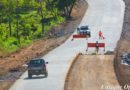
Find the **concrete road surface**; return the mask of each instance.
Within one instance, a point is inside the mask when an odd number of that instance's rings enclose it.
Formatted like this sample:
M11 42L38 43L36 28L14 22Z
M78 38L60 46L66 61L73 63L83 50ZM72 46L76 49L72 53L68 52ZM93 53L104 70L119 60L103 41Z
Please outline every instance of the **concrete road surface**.
M43 57L45 60L49 62L48 66L48 70L49 74L48 78L43 78L43 76L37 77L32 78L34 79L28 79L27 76L27 72L24 73L9 90L63 90L64 88L64 83L66 74L70 66L71 62L78 52L85 52L87 40L86 39L80 39L74 40L72 43L71 38L73 37L70 37L66 42L49 53ZM98 30L102 30L104 35L106 38L104 42L106 42L107 50L114 50L114 49L116 46L117 41L119 40L122 28L124 13L124 8L125 8L124 4L122 0L87 0L88 4L89 2L89 7L80 25L89 25L92 33L92 38L87 41L94 42L98 39ZM91 51L93 50L92 48Z

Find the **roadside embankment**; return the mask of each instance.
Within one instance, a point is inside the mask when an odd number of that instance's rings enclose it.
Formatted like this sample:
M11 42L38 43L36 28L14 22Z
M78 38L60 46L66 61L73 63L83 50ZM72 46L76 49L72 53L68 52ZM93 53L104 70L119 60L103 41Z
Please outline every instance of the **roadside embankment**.
M126 6L125 10L125 14L123 28L122 35L120 41L118 42L118 46L116 51L115 62L114 60L115 64L115 69L117 76L118 79L121 85L122 86L126 85L130 85L130 77L129 79L130 75L130 67L128 66L122 65L121 62L121 58L120 56L124 53L130 53L130 0L124 0Z
M75 61L72 65L70 70L68 74L68 77L65 84L65 90L121 90L120 87L120 86L116 77L113 64L114 56L115 55L80 55ZM114 89L109 89L111 88L116 88ZM115 86L117 87L114 87Z

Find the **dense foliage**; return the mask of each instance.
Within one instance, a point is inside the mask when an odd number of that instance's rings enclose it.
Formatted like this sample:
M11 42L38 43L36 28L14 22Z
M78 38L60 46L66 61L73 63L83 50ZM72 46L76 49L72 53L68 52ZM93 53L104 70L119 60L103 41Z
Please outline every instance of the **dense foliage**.
M57 25L65 20L66 17L70 17L72 10L73 7L76 1L77 0L0 0L0 50L2 51L6 51L11 52L15 51L19 48L25 46L29 44L34 40L39 38L47 36L47 32L52 28L50 27Z

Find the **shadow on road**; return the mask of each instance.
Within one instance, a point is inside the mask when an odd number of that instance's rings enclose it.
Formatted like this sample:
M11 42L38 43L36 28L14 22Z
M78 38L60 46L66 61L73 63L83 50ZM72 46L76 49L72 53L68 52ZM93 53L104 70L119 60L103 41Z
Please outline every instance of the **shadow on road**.
M36 77L28 78L29 77L24 78L24 80L28 80L39 79L47 78L44 76L34 76Z

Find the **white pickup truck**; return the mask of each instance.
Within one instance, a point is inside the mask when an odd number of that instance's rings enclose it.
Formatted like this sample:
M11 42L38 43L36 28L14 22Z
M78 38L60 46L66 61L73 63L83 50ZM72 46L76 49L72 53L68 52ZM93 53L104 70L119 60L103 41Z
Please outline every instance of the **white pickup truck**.
M89 27L87 26L81 26L77 28L77 32L78 34L89 35L87 36L91 37L91 33Z

